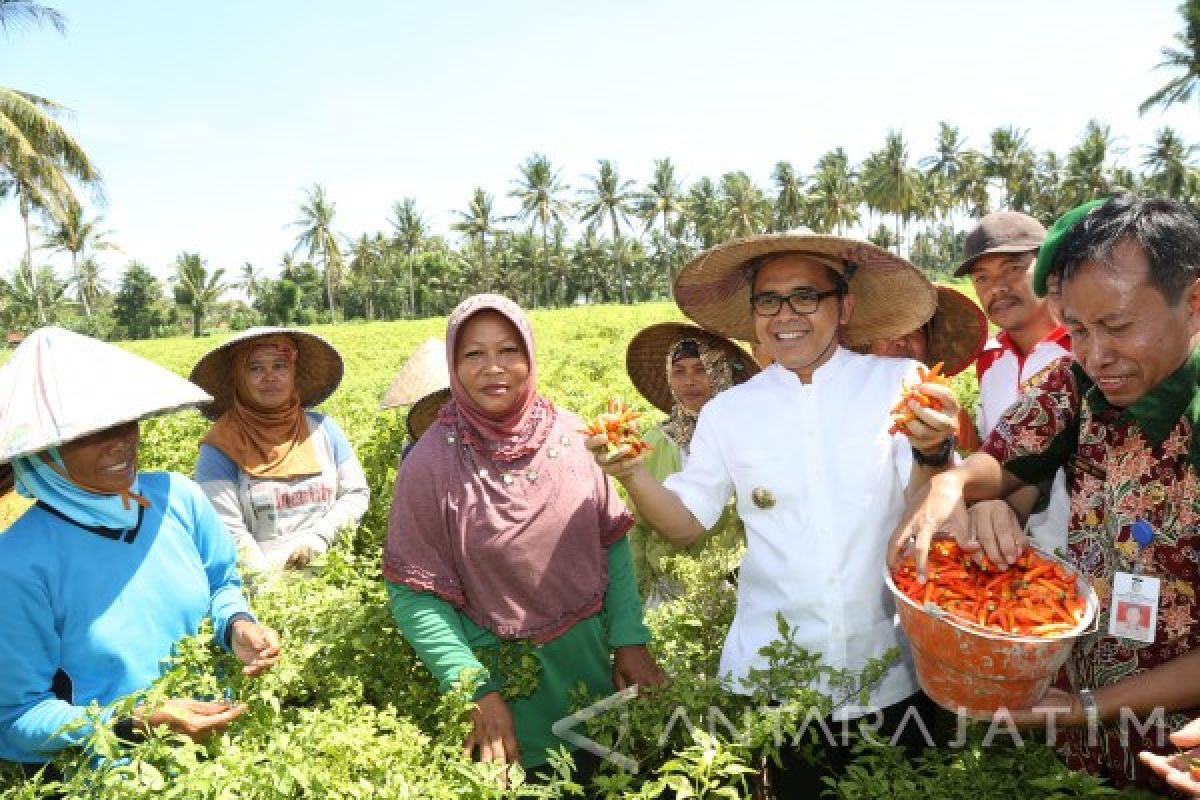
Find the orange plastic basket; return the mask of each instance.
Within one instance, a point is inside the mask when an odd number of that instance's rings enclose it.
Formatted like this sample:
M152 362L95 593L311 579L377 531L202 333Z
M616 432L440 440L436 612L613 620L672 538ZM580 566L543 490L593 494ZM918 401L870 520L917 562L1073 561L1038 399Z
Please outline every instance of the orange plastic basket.
M1035 548L1039 555L1057 562L1075 576L1079 593L1086 598L1084 617L1074 629L1054 637L1021 636L989 630L949 615L933 604L919 605L896 588L888 568L884 565L884 579L895 598L900 624L910 643L918 680L927 695L945 709L974 716L989 716L1000 708L1019 709L1028 708L1041 698L1068 656L1076 638L1089 630L1097 617L1098 599L1088 580L1072 566L1056 556Z

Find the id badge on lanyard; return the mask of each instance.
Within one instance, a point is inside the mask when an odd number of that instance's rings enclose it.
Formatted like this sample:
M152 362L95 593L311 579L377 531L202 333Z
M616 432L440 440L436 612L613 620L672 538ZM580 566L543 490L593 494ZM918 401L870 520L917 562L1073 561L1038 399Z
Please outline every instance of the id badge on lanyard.
M1152 644L1155 640L1161 583L1159 578L1143 575L1141 553L1153 541L1154 533L1149 523L1140 519L1132 525L1131 533L1139 548L1139 555L1133 566L1133 572L1118 571L1114 572L1108 631L1110 635Z

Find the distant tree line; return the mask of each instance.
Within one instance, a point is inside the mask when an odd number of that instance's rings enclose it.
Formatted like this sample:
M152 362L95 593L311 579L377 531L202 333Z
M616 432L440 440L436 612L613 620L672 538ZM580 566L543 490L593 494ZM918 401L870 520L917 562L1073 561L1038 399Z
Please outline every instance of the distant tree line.
M600 159L591 173L570 182L545 154L533 153L519 165L513 181L498 193L476 186L444 236L433 230L414 197L395 202L387 230L348 234L337 226L336 203L319 184L305 190L294 224L296 246L273 265L210 266L200 253L180 253L165 284L141 263L132 260L113 278L100 254L118 249L100 216L89 215L77 189L84 188L100 203L99 173L57 120L62 108L33 94L0 87L0 200L14 198L25 230L24 257L0 278L0 327L27 329L54 322L108 338L136 338L204 331L206 327L411 318L443 314L465 295L482 289L504 293L533 308L597 302L634 302L669 298L671 282L681 265L696 252L732 238L770 231L855 232L906 256L935 278L947 275L959 257L968 221L1000 207L1027 212L1048 223L1081 201L1123 190L1159 194L1200 204L1199 146L1167 126L1133 153L1120 148L1109 126L1093 120L1066 154L1034 148L1027 130L1008 125L993 130L981 147L970 146L954 124L941 123L928 155L915 159L904 132L889 130L879 148L857 163L840 147L821 155L807 171L788 161L776 162L764 187L742 170L684 183L670 157L657 160L645 181L630 180L612 160ZM1158 66L1176 73L1140 107L1185 105L1200 94L1200 0L1188 0L1179 8L1185 26ZM0 34L24 24L64 27L60 14L30 0L0 0ZM47 252L70 255L70 269L64 276L43 261Z

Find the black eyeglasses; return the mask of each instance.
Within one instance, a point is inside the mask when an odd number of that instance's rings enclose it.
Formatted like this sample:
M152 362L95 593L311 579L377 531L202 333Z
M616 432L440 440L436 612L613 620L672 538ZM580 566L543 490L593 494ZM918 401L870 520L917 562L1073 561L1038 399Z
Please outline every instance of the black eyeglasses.
M753 295L749 300L754 313L759 316L769 317L778 315L785 300L794 313L800 315L808 315L816 312L822 299L832 296L839 296L844 293L840 287L823 291L816 291L809 289L799 289L786 296L773 292L764 292Z

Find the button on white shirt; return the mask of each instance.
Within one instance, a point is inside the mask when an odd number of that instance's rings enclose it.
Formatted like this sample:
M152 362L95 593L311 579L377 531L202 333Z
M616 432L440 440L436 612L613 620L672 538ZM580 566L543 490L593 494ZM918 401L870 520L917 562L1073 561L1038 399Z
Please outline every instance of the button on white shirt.
M723 648L720 670L737 684L752 669L767 666L758 650L778 638L777 612L797 631L797 642L833 667L858 669L902 642L892 599L881 578L887 543L904 509L904 490L913 464L907 438L889 435L889 411L899 397L902 381L917 382L917 362L905 359L862 356L840 348L806 385L785 368L775 364L753 378L718 395L701 410L686 467L664 481L706 529L714 524L731 495L746 528L747 549L740 568L736 614ZM887 674L870 701L880 707L903 701L917 690L907 656ZM764 502L764 489L775 503Z

